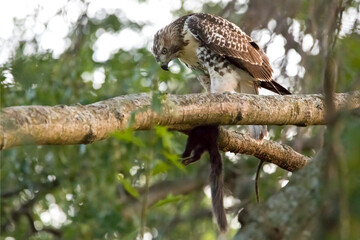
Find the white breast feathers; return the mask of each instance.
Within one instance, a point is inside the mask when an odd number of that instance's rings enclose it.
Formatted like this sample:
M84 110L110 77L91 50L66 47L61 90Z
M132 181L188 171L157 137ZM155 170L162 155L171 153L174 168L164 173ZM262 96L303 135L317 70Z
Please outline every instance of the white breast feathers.
M180 52L179 55L179 59L188 66L191 67L196 67L198 64L198 58L196 52L196 50L199 46L199 42L192 36L192 34L187 31L184 37L184 41L188 43Z

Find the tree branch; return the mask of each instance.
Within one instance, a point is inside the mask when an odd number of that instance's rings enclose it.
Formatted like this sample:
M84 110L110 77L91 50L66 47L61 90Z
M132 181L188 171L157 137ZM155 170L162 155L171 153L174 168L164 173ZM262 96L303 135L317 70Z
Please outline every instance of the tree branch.
M34 196L33 198L28 200L24 203L18 208L12 210L10 216L2 223L1 224L1 231L4 231L9 224L14 221L14 222L18 222L20 217L20 216L25 215L30 212L32 208L39 200L41 198L46 194L52 191L60 185L58 180L49 183L43 184L39 187L38 191ZM30 226L31 228L34 226Z
M17 188L16 189L4 190L2 188L0 195L1 198L9 198L13 196L18 195L23 189L24 191L25 186Z
M198 125L211 124L227 125L268 124L282 125L289 124L303 126L325 124L325 103L322 95L263 96L233 93L203 94L175 95L163 95L157 96L162 105L159 112L154 112L152 105L153 99L151 94L143 93L132 95L126 95L84 106L79 104L72 106L59 105L54 107L46 106L18 106L1 109L0 132L0 149L6 149L16 146L28 144L48 145L87 144L107 138L115 131L125 130L130 127L135 130L143 130L150 129L154 124L165 126L175 130L188 130ZM305 165L308 158L297 153L288 146L264 140L257 141L243 134L232 133L222 130L220 136L219 144L222 150L253 155L267 161L272 162L290 171L298 169ZM334 96L335 110L346 109L350 110L360 108L360 90L349 93L341 93Z
M259 141L252 138L249 135L240 133L227 131L222 128L220 131L219 142L219 146L223 151L227 151L249 155L252 155L264 161L275 164L280 167L288 171L294 171L300 169L307 164L310 158L299 153L293 150L290 146L269 140L265 140Z
M185 195L197 190L201 189L207 182L207 178L201 176L194 179L194 178L183 179L180 181L168 181L159 183L154 185L150 187L148 199L146 208L148 208L153 205L160 200L165 198L170 194L175 195L173 196L180 195ZM135 215L133 214L139 215L141 210L141 202L129 196L128 198L123 199L123 205L125 202L126 206L122 212L122 216L129 219ZM139 192L142 193L144 192L144 189L140 189Z

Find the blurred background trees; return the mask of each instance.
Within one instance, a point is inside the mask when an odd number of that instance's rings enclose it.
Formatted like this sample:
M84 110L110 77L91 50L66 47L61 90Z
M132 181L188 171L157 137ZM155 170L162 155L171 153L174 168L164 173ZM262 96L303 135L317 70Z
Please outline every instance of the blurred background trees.
M4 32L0 40L1 72L0 79L1 107L29 105L87 104L119 95L143 92L187 94L201 91L201 87L191 72L175 60L170 68L171 72L162 71L150 53L151 37L155 31L180 16L195 11L220 15L237 24L265 49L275 70L275 79L295 93L322 93L326 58L331 50L337 72L336 92L344 92L360 89L360 9L358 0L346 1L281 0L203 1L196 2L188 0L171 1L171 5L165 1L146 0L120 1L65 1L50 8L44 3L39 3L31 14L21 15L22 9L27 7L24 0L15 5L19 9L12 20L13 27L7 36ZM186 136L176 132L168 132L164 127L156 127L153 131L116 133L111 139L89 145L67 146L23 146L1 152L1 239L136 239L141 225L145 226L145 239L215 239L217 231L211 216L210 192L207 183L209 168L207 155L203 160L185 168L178 163L177 157L183 149ZM358 113L345 113L338 115L336 131L336 146L333 164L326 171L337 190L324 188L330 192L323 220L327 239L356 239L360 234L360 160L360 122ZM228 236L233 236L239 227L236 214L240 208L255 200L254 177L258 160L253 157L224 153L225 180L229 195L225 201L232 214L227 215L232 225ZM323 146L326 128L322 126L299 127L289 126L270 126L270 138L288 144L304 155L315 156ZM260 177L261 202L265 200L291 181L291 174L270 164L264 164ZM149 207L144 215L142 196L146 196ZM1 3L2 11L7 12L6 3ZM145 18L160 19L157 24Z

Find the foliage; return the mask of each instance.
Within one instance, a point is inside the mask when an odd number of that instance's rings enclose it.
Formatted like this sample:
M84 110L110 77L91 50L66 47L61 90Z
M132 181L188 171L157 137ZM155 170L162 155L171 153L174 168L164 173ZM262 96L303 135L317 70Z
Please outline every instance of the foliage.
M180 164L178 157L183 149L186 136L180 133L169 131L164 127L154 127L152 131L136 132L128 131L115 133L111 139L89 145L69 146L24 146L1 152L1 239L52 239L58 237L62 239L136 239L142 219L140 214L144 197L148 197L146 221L146 232L150 232L155 239L215 239L217 231L211 217L211 206L206 187L209 168L207 156L195 164L185 167ZM29 44L40 45L35 39L20 42L13 57L1 67L0 87L1 93L1 107L28 105L88 104L119 95L143 92L153 92L153 109L159 109L160 100L167 97L164 92L182 94L201 91L193 74L177 61L173 64L180 70L174 73L162 71L146 47L127 50L120 49L104 62L95 62L93 45L98 38L98 30L117 32L126 29L141 30L146 26L109 12L102 18L90 17L85 14L74 25L68 37L72 42L63 54L54 59L52 52L36 51L30 55L25 52ZM312 27L324 28L324 24L312 20L308 13L312 8L321 6L313 1L299 1L299 8L287 6L293 2L280 4L257 0L250 3L231 1L227 4L205 1L203 9L207 12L225 16L249 31L263 29L270 32L270 43L278 34L282 34L287 42L285 46L286 52L279 61L280 77L296 92L318 92L322 89L321 76L323 52L320 45L320 53L314 54L302 50L302 39L295 41L289 33L294 20L315 39L322 40ZM359 236L360 215L359 164L360 120L345 112L341 119L344 128L340 138L344 153L341 158L345 165L345 172L342 176L347 185L343 193L347 204L350 237ZM255 201L253 181L258 160L252 157L224 154L226 185L233 195L228 201L236 212L240 202ZM338 39L335 49L338 67L337 91L348 91L359 88L360 45L359 28ZM303 154L314 155L321 147L324 127L273 127L270 132L272 139L285 142ZM281 184L290 178L291 174L266 163L260 178L261 201L264 201L281 188ZM287 53L294 48L301 56L301 65L307 69L303 77L300 73L293 76L286 73ZM199 186L192 186L175 194L168 190L168 186L181 189L183 183L200 182ZM104 75L104 81L98 88L91 77L95 71ZM187 13L184 4L173 15L177 16ZM339 230L335 222L331 238L336 240ZM278 22L274 30L269 30L268 22L274 19ZM257 3L270 4L271 8L258 8ZM234 234L238 225L233 224L229 236ZM20 25L16 25L20 32L26 30ZM236 223L236 217L229 215L232 221ZM292 9L287 14L282 8ZM13 76L13 81L9 81L9 75ZM166 92L159 86L166 86ZM146 194L147 182L150 188ZM279 5L279 9L274 9L274 5ZM347 4L346 8L355 7Z

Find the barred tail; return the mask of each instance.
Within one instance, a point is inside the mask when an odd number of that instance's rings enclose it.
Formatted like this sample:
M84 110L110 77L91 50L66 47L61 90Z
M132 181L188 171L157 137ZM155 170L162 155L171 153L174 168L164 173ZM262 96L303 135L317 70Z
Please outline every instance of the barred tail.
M209 156L213 156L210 158L211 164L210 181L213 211L215 216L217 220L218 225L221 232L226 232L227 228L227 223L225 211L223 203L223 195L224 195L223 191L224 187L223 174L223 166L221 156L219 152L215 151Z

